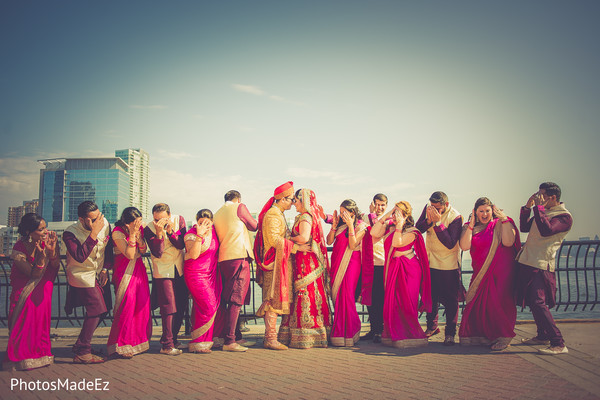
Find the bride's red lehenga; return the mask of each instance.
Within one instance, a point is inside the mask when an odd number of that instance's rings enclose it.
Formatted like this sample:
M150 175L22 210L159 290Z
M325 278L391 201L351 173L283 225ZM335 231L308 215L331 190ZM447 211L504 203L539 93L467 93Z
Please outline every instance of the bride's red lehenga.
M277 340L294 348L327 347L329 334L331 329L331 314L328 301L328 293L325 288L329 266L324 238L317 211L317 205L314 192L308 189L300 189L300 197L304 207L307 211L297 216L292 231L292 235L298 235L301 222L306 221L311 225L311 236L308 242L311 246L311 252L297 252L294 257L293 270L293 302L290 307L290 315L284 315Z

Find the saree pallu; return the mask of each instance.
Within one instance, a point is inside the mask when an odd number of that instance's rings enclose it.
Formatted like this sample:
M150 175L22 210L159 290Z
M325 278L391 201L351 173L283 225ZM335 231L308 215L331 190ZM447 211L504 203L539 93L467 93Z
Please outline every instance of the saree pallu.
M210 349L213 345L213 331L215 324L215 320L219 307L222 285L217 266L218 262L218 252L219 244L214 226L209 239L205 240L201 247L201 254L195 259L186 259L184 263L184 277L190 293L193 299L193 304L191 318L192 330L191 335L192 339L187 348L192 352ZM185 236L185 240L195 240L197 236L193 233L189 233ZM192 228L191 232L195 232L195 228Z
M326 270L325 265L321 265L314 252L297 252L295 256L294 275L294 292L291 313L283 316L277 339L282 343L294 348L307 349L313 347L327 347L328 338L331 328L331 316L329 308L327 293L325 289L325 279Z
M384 299L383 318L384 324L382 338L383 344L399 348L404 348L424 346L428 345L428 340L418 320L419 311L431 310L431 301L429 264L421 233L411 228L408 232L416 234L416 239L408 245L398 248L392 247L393 237L393 232L387 237L384 243L386 258L384 269ZM419 310L419 296L423 305Z
M334 312L333 325L331 331L331 343L335 346L353 346L359 339L361 324L355 301L355 293L361 271L361 250L351 251L348 246L349 241L346 235L347 227L344 226L336 232L335 241L333 247L331 260L332 297L334 304ZM357 226L357 233L362 229L366 229L363 223L361 227Z
M51 267L47 264L41 278L32 279L21 272L13 265L11 272L11 282L10 309L8 318L9 324L9 335L6 354L3 364L3 370L28 370L49 365L54 362L54 357L51 353L50 329L53 285L59 267ZM11 258L17 255L24 257L26 251L23 243L19 241L14 246ZM33 258L27 256L27 261L33 264Z
M516 304L516 290L515 285L516 267L515 256L520 246L520 239L518 230L513 221L509 220L516 232L515 243L510 247L503 246L501 240L501 232L502 224L498 219L494 219L483 230L473 234L470 252L472 259L473 274L467 296L459 331L460 343L464 345L479 344L488 345L498 341L502 341L508 344L515 335L514 330L517 315Z
M138 354L149 349L149 340L152 332L150 305L150 294L148 278L146 268L138 250L134 259L130 260L122 254L115 254L113 280L115 291L114 319L111 328L107 345L109 355L114 353L123 354ZM118 231L122 232L121 227L116 227L113 234Z

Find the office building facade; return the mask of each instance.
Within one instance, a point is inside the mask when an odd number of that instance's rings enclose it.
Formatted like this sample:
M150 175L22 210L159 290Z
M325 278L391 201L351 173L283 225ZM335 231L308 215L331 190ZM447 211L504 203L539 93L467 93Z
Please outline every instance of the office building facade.
M109 222L114 223L119 217L121 211L130 205L130 179L128 166L119 156L109 158L71 158L38 160L45 165L45 169L40 170L40 185L39 212L47 222L74 221L78 220L77 208L80 203L87 200L94 201L98 206Z
M28 213L37 213L38 211L39 201L36 199L29 201L24 201L21 206L9 207L8 208L7 226L12 227L18 227L22 216Z
M149 185L149 156L147 152L142 149L124 149L115 151L115 156L121 158L128 166L130 179L129 183L130 193L129 201L130 205L138 208L141 212L144 218L150 218Z

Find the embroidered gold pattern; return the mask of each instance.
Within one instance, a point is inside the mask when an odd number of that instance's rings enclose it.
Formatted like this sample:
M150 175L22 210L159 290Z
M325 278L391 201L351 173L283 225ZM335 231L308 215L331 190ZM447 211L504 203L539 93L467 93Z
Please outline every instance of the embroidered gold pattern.
M115 353L122 354L138 354L147 351L149 348L149 342L147 341L134 346L130 345L119 346L117 343L108 346L108 355Z
M6 361L3 362L2 366L4 371L19 371L33 369L43 367L54 363L54 356L43 356L38 358L32 359L27 359L16 362Z

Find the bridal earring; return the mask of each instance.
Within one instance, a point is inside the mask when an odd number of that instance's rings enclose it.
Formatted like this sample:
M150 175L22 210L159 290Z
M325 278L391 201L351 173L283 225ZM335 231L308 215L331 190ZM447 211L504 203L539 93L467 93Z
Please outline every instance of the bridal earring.
M31 243L32 241L32 240L31 236L28 236L28 242Z

